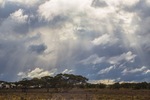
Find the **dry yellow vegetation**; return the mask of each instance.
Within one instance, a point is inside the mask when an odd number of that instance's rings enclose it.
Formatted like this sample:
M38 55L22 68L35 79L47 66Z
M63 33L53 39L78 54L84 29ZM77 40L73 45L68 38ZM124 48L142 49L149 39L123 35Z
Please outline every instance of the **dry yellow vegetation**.
M68 92L56 93L51 92L51 90L48 94L44 89L35 89L33 90L28 90L28 92L27 93L23 93L19 90L0 90L0 100L150 100L150 90L130 90L124 89L120 90L102 89L74 89Z

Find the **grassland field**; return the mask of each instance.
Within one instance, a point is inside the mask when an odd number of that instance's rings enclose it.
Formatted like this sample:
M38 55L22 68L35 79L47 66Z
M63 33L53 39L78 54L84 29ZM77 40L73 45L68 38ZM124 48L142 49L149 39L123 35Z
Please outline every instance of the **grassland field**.
M62 92L56 93L51 90L48 92L47 93L45 89L30 89L25 93L20 90L22 89L13 90L15 89L4 89L6 90L1 89L0 92L0 100L150 100L150 90L140 90L122 89L117 90L113 89L73 89L68 92Z

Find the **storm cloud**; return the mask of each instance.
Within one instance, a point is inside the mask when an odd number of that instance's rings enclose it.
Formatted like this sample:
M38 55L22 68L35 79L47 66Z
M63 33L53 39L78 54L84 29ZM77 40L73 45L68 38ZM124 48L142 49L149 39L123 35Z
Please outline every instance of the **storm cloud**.
M150 61L149 63L150 55L150 30L149 26L150 20L150 4L149 0L124 0L126 1L118 0L70 0L72 1L66 0L0 0L0 80L15 81L19 80L24 77L28 77L31 78L36 77L40 77L46 75L54 75L58 73L67 73L78 74L83 75L91 80L102 80L125 81L145 81L149 82L150 80L148 77L150 74Z

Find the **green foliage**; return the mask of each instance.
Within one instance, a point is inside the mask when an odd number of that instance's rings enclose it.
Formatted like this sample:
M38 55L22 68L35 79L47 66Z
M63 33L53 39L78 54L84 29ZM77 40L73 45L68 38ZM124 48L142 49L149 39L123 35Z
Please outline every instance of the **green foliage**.
M84 77L79 75L67 74L59 74L54 77L53 78L51 83L53 88L57 89L59 91L58 89L60 89L60 91L67 91L78 85L85 84L88 80L88 79Z

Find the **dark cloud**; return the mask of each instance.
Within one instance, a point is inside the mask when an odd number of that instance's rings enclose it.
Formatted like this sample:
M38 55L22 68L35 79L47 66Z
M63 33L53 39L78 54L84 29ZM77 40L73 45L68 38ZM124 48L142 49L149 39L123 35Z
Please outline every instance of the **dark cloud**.
M148 5L147 0L139 0L140 1L135 4L135 5L128 7L124 7L124 10L131 12L136 12L139 16L140 17L143 19L144 18L146 18L150 16L149 10L150 8L149 3Z
M40 45L33 45L29 46L29 51L38 53L39 54L43 53L47 48L47 46L43 44L38 44Z

